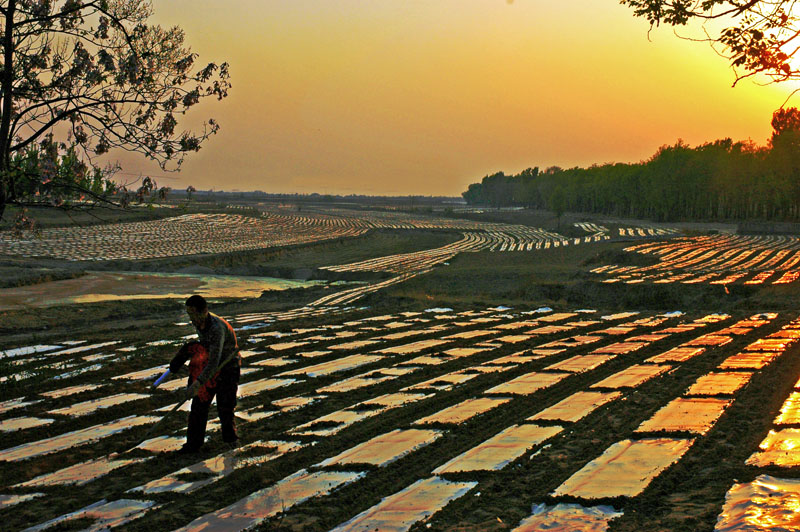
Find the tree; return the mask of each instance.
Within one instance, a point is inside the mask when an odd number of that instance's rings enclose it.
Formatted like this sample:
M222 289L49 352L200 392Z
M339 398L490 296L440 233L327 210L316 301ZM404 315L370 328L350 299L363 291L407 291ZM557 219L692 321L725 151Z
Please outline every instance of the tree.
M203 141L219 130L213 118L205 121L198 132L178 130L178 118L204 98L225 98L230 87L228 65L211 63L198 69L195 64L197 57L184 43L184 32L178 27L166 29L147 23L153 11L149 0L0 0L0 13L3 17L0 42L0 219L7 205L64 205L65 200L74 197L125 205L129 194L113 180L114 166L99 167L94 158L115 149L137 152L158 163L163 170L178 170L186 153L199 150ZM140 197L155 191L166 194L149 178L143 179L135 195ZM122 191L122 197L110 197Z
M483 193L483 188L481 183L473 183L469 185L467 190L462 193L462 196L467 203L467 204L472 205L480 204L484 202Z
M786 109L782 108L774 112L771 122L773 129L773 133L769 142L773 148L777 145L784 144L789 144L795 148L800 147L800 110L794 107Z
M635 16L646 18L653 28L663 23L672 26L686 26L691 22L700 22L707 37L703 38L730 60L735 72L734 86L741 79L761 74L776 82L800 79L800 64L797 60L800 47L800 18L792 11L796 3L792 0L621 0L622 4L633 8Z
M548 208L557 215L558 230L560 228L560 223L561 217L566 210L567 196L563 186L557 186L552 191L548 199Z

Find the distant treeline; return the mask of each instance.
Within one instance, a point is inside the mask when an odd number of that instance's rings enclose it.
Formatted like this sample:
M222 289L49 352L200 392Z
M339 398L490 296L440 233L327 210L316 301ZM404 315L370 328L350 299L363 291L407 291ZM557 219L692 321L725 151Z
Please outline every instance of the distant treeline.
M560 216L565 210L667 221L686 219L725 220L759 219L772 220L800 220L800 110L791 108L776 111L772 118L773 133L767 147L760 147L751 142L734 142L729 139L719 140L692 148L680 140L674 145L661 147L650 159L637 163L616 163L564 169L554 166L540 172L538 168L529 168L516 175L506 175L502 172L485 176L480 183L471 184L462 195L469 204L497 207L514 206L548 209Z
M240 199L245 200L302 203L314 203L329 202L374 205L379 204L411 206L449 204L462 204L461 199L457 197L412 195L402 196L385 196L352 194L346 195L337 195L313 193L268 193L260 190L250 191L230 190L193 190L191 196L200 199L218 199L233 200ZM176 196L181 197L188 195L186 190L175 189L170 191L170 197Z

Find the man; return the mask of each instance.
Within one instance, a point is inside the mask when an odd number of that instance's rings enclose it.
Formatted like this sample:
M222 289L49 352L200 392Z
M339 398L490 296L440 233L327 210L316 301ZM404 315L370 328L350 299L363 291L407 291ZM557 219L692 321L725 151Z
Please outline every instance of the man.
M216 394L218 416L221 424L223 441L234 447L238 440L234 417L241 362L235 332L229 323L220 317L208 311L207 301L201 296L193 295L186 300L186 309L191 321L198 333L198 341L186 343L170 363L170 371L175 374L189 358L190 370L189 383L185 391L187 399L192 399L189 417L186 443L177 453L184 454L198 452L204 441L210 403Z

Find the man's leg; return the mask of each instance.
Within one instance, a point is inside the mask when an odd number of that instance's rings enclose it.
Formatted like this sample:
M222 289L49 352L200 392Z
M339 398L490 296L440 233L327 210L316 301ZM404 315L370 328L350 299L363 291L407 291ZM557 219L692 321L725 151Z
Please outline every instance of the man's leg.
M225 368L218 378L217 385L217 410L221 425L223 441L230 443L235 443L238 439L234 414L234 410L237 403L237 393L240 370L238 366L230 368Z
M193 451L197 450L203 445L205 436L208 414L211 401L203 401L198 397L194 397L192 400L188 424L186 448Z

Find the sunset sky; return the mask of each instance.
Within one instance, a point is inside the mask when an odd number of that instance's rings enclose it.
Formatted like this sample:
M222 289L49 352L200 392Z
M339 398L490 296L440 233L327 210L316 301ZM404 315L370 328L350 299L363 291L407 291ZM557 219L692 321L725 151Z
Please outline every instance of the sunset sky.
M269 192L458 195L472 182L493 171L517 172L529 166L579 166L608 162L634 162L651 156L660 145L683 139L692 145L724 137L766 143L772 111L781 105L791 89L785 86L760 86L747 81L732 89L733 75L727 63L705 44L679 40L668 27L653 31L648 42L648 24L614 0L362 0L239 0L224 2L201 0L154 0L155 21L165 26L180 25L201 61L230 62L233 88L224 102L207 101L193 109L190 121L213 116L222 124L221 132L187 160L181 173L156 180L174 188L262 190ZM136 157L120 156L125 172L165 175Z

